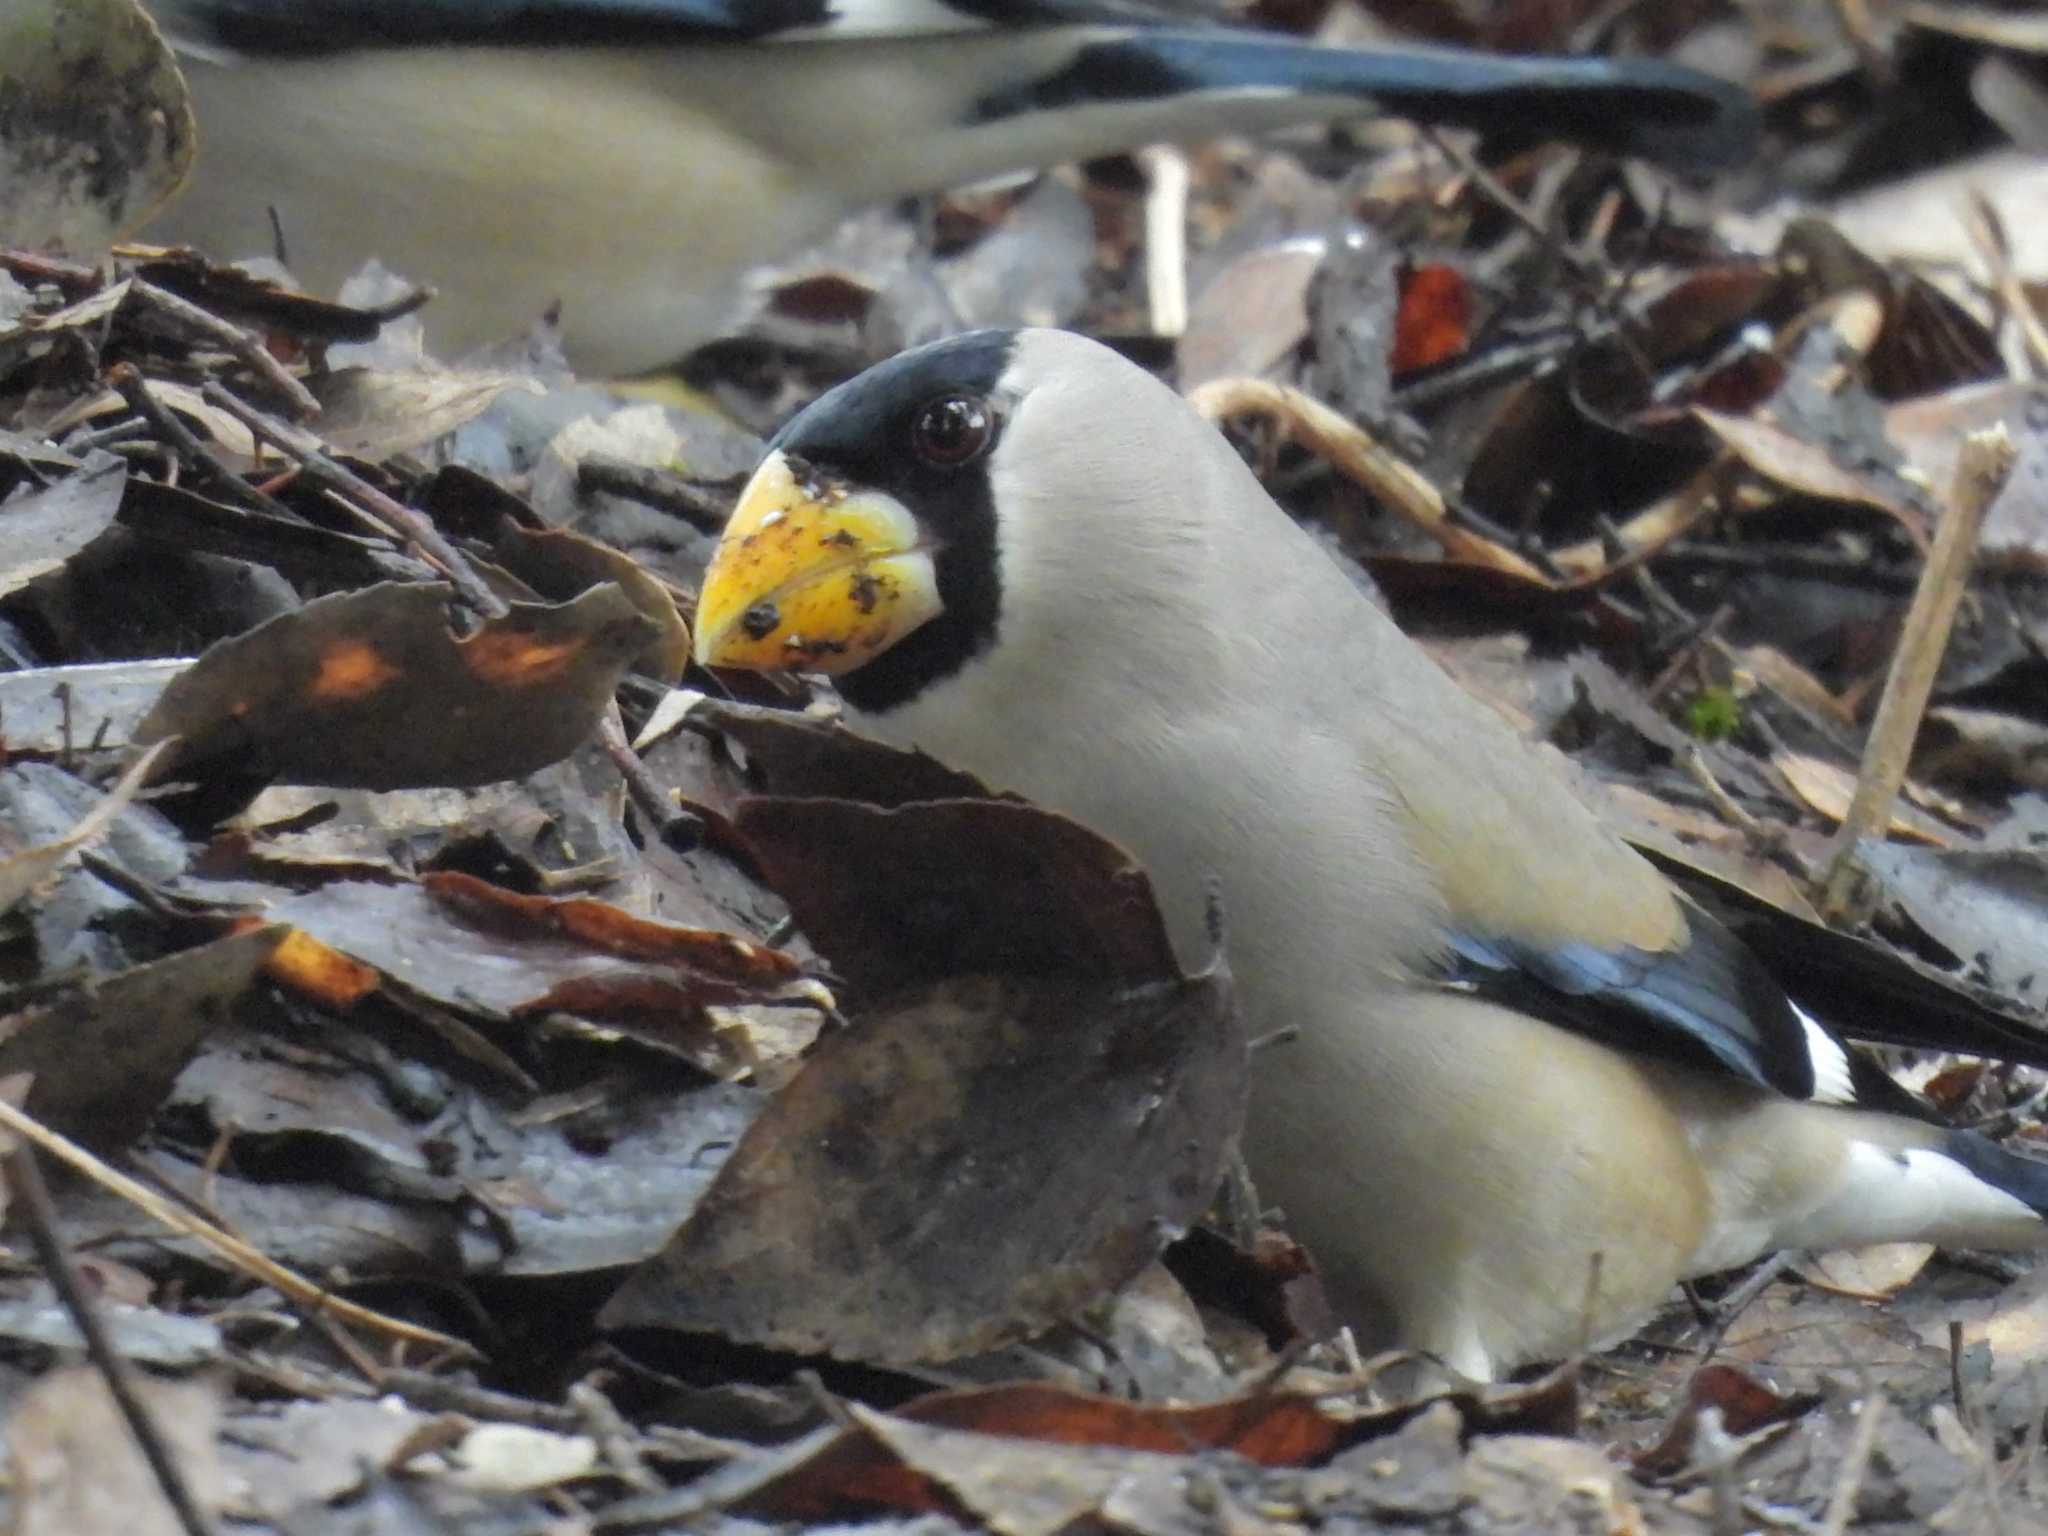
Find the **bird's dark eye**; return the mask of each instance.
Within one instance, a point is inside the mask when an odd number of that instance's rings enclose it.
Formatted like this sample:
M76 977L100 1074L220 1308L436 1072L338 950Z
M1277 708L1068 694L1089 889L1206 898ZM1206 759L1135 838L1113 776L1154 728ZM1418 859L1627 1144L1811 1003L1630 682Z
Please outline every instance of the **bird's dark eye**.
M944 468L958 467L971 461L987 450L995 435L995 417L985 400L970 395L958 394L936 397L919 408L911 424L912 448L925 463Z

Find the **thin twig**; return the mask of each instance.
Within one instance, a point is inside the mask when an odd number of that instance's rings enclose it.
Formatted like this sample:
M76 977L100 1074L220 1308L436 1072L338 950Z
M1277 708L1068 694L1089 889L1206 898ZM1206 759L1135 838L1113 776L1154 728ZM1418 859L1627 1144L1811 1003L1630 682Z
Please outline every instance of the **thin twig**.
M1957 1417L1966 1430L1976 1434L1978 1424L1966 1388L1962 1361L1965 1342L1963 1323L1958 1319L1950 1319L1947 1329L1952 1398Z
M210 381L201 388L203 397L238 419L295 463L306 477L327 490L338 492L353 509L379 526L389 535L412 544L446 577L469 606L487 618L503 618L510 606L481 579L461 552L451 544L429 518L397 501L330 457L318 437L253 408L218 383Z
M566 1399L582 1420L578 1427L598 1442L609 1468L629 1487L642 1494L663 1491L666 1484L649 1469L642 1451L642 1438L591 1378L586 1378L569 1386Z
M1687 747L1684 763L1686 770L1713 810L1721 819L1742 833L1745 840L1752 848L1767 852L1783 846L1785 836L1777 829L1766 825L1739 804L1714 775L1699 747L1695 744Z
M117 363L107 373L108 382L162 443L167 445L176 459L195 473L205 485L215 488L227 499L296 523L304 521L262 490L248 484L222 462L212 448L200 440L172 410L150 392L140 372L130 363Z
M1860 1411L1851 1443L1846 1453L1822 1521L1821 1536L1842 1536L1854 1511L1854 1507L1875 1443L1878 1424L1886 1401L1876 1390L1869 1390Z
M664 512L674 513L699 531L715 536L722 531L732 511L734 496L707 491L672 472L605 455L590 454L577 463L578 492L619 496Z
M1993 289L2024 343L2025 375L2032 378L2048 367L2048 331L2015 266L2006 229L1995 205L1977 187L1968 191L1966 229L1991 272Z
M213 1524L201 1507L139 1394L127 1361L116 1350L56 1231L56 1215L31 1143L18 1140L6 1156L8 1180L26 1218L30 1238L49 1281L84 1337L87 1352L187 1536L213 1536Z
M598 730L599 742L621 777L633 802L648 819L653 833L664 845L677 852L687 852L701 844L705 834L704 819L680 807L667 789L658 782L625 735L623 723L615 704L607 708Z
M1426 127L1424 132L1438 150L1443 154L1488 197L1580 279L1591 280L1596 276L1594 265L1588 258L1570 247L1526 204L1471 154L1447 137Z
M1190 180L1189 166L1185 153L1175 145L1156 145L1140 150L1137 157L1146 174L1149 186L1144 200L1145 264L1150 323L1153 335L1178 339L1187 329L1189 312L1186 226Z
M1864 879L1856 848L1863 837L1880 836L1891 820L1892 811L1970 572L1984 516L2006 482L2018 452L2003 425L1967 435L1959 455L1952 490L1906 617L1862 759L1856 791L1833 847L1817 905L1826 920L1838 923L1856 911Z
M389 1317L330 1293L235 1236L185 1210L0 1098L0 1128L31 1142L169 1228L200 1243L226 1261L305 1307L400 1339L423 1344L466 1358L475 1358L475 1351L465 1342L450 1335Z
M1867 0L1832 0L1832 6L1841 29L1854 51L1871 88L1881 93L1888 91L1894 81L1891 61L1877 37Z
M1702 1344L1698 1363L1703 1366L1711 1361L1733 1326L1767 1288L1792 1268L1797 1256L1796 1250L1779 1250L1762 1263L1730 1292L1713 1303L1712 1320Z
M1342 474L1364 487L1399 517L1438 542L1448 558L1488 567L1540 585L1552 585L1539 568L1494 540L1476 536L1456 523L1442 495L1423 473L1380 444L1369 433L1328 406L1297 389L1248 377L1211 380L1188 394L1189 404L1212 422L1250 413L1272 418L1297 441L1328 460Z
M138 277L130 278L130 297L146 303L179 330L222 346L287 400L296 416L303 418L319 415L323 408L304 383L287 371L254 331L234 324L177 295Z

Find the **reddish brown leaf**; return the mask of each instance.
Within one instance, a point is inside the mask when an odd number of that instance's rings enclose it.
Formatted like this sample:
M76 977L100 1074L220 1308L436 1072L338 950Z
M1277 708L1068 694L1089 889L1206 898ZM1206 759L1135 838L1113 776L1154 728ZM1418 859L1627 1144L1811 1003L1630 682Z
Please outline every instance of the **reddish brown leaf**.
M506 935L544 933L568 936L605 953L630 959L679 964L697 973L753 988L772 987L802 975L795 957L726 932L688 927L638 917L608 903L586 898L553 898L517 893L459 872L446 871L424 874L420 883L435 899L467 920Z
M1738 1368L1722 1363L1709 1363L1695 1372L1688 1385L1686 1401L1656 1444L1634 1456L1633 1465L1639 1474L1651 1476L1668 1475L1681 1471L1690 1463L1701 1411L1711 1406L1720 1410L1724 1432L1742 1436L1772 1424L1788 1422L1806 1414L1825 1400L1819 1393L1780 1394Z
M1468 344L1472 310L1471 292L1459 270L1444 264L1423 264L1407 270L1402 276L1390 365L1396 375L1441 363L1464 352Z

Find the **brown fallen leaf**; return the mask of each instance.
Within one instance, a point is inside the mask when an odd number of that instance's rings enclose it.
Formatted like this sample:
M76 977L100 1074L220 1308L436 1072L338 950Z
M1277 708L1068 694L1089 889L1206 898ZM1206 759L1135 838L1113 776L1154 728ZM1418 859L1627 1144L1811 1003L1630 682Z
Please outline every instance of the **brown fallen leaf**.
M1807 1282L1831 1293L1863 1300L1885 1300L1902 1290L1920 1274L1936 1251L1931 1243L1897 1242L1808 1255L1793 1266L1794 1272Z
M847 979L872 992L964 974L1055 975L1128 984L1178 974L1173 952L1144 875L1121 849L1079 824L1017 801L952 799L910 803L887 810L843 800L759 798L741 802L734 822L772 887L788 902L799 927Z
M172 680L136 731L141 742L181 735L178 772L203 775L217 767L237 777L376 789L481 784L524 775L566 756L588 739L626 668L655 635L655 627L614 584L602 585L560 605L521 605L463 637L450 630L447 586L388 583L316 600L209 649L191 669Z
M949 1359L1026 1337L1067 1319L1138 1272L1209 1203L1242 1123L1247 1047L1225 975L1218 973L1135 986L1064 978L966 976L925 985L862 1013L852 1029L830 1035L745 1135L666 1252L634 1273L599 1315L600 1327L702 1331L780 1349L892 1364Z

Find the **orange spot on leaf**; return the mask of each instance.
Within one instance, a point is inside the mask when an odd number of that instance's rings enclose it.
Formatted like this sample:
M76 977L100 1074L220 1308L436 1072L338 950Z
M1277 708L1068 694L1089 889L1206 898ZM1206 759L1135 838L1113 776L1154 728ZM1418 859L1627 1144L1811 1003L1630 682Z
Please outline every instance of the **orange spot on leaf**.
M318 669L310 690L311 698L329 701L357 699L372 694L400 675L400 669L372 644L359 640L341 640L321 651Z
M530 635L504 630L485 630L462 643L461 654L464 664L477 679L502 687L521 689L543 686L566 672L584 647L582 639L542 643Z
M266 962L265 973L273 980L306 997L338 1009L346 1009L377 989L381 982L379 971L322 943L301 930L291 930Z

